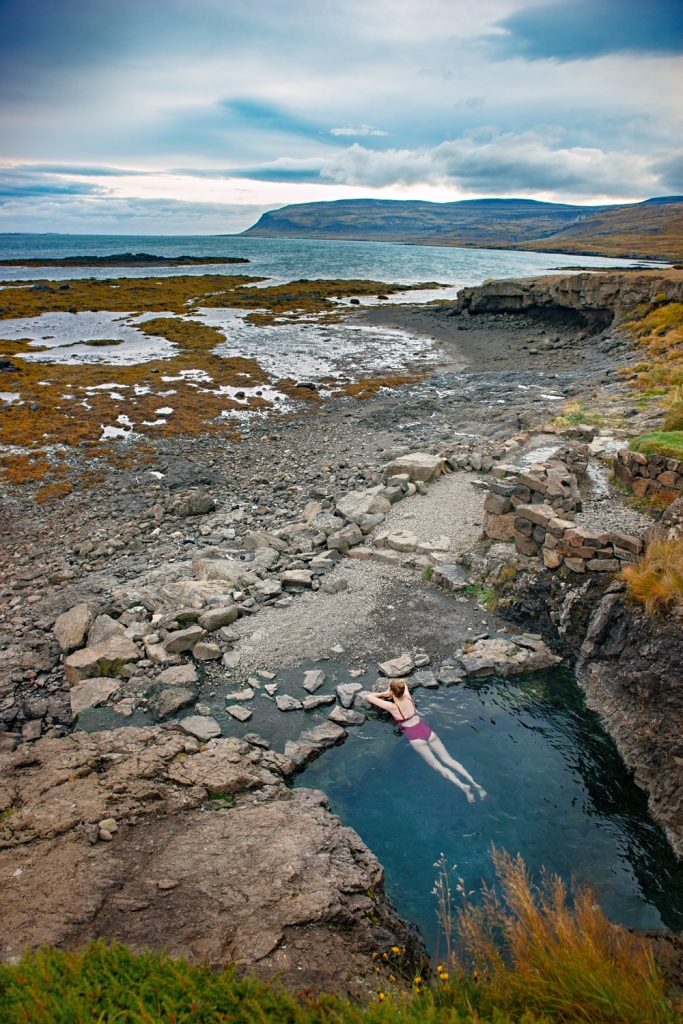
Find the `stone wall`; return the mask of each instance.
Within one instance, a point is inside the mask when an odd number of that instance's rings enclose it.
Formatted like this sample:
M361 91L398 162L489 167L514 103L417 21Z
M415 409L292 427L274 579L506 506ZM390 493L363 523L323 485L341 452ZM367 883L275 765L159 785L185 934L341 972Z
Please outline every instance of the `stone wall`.
M572 518L581 508L581 499L575 472L584 472L587 458L584 446L562 449L553 459L534 465L525 471L513 466L500 465L495 467L485 503L484 535L490 539L514 542L518 552L529 557L542 557L546 568L557 569L563 566L575 573L620 571L624 562L633 561L643 550L643 541L639 538L617 532L600 532L576 525Z
M639 497L665 492L674 493L683 490L683 462L658 454L647 455L624 448L618 451L614 464L615 476Z

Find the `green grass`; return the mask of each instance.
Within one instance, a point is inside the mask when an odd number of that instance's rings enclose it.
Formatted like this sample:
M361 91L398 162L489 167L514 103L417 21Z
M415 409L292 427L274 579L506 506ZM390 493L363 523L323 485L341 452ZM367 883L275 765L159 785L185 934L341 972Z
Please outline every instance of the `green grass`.
M644 454L659 454L674 459L683 460L683 430L673 430L671 431L656 431L639 436L630 442L630 448L634 451Z
M498 601L498 593L494 587L489 587L479 584L469 584L463 588L463 594L473 598L481 605L489 611L495 611Z

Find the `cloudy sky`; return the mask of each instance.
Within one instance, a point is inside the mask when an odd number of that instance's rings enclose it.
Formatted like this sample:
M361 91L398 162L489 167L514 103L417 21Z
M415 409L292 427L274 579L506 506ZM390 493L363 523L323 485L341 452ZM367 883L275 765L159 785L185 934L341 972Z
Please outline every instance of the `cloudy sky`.
M484 196L521 196L591 204L683 193L683 0L356 0L0 0L0 231L211 233L243 230L265 210L295 202L358 197L411 198L445 201Z

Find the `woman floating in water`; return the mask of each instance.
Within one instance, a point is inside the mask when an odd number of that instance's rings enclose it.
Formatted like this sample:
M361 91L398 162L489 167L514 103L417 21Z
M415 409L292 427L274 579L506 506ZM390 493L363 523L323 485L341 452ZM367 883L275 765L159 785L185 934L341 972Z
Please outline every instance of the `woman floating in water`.
M451 757L442 742L426 723L421 720L407 686L404 680L397 679L391 681L389 690L377 693L368 692L364 695L370 703L390 713L410 743L411 747L436 771L463 791L466 795L469 803L475 803L475 798L471 788L473 785L482 801L486 796L486 792L473 778L462 765ZM460 780L454 772L459 773L470 785Z

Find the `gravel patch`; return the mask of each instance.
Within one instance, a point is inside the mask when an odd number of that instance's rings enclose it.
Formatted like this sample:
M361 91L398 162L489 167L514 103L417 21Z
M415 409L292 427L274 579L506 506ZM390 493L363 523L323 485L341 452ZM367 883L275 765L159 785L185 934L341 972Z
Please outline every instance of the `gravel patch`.
M337 593L310 592L297 597L289 608L265 608L254 618L242 618L230 628L239 639L235 648L240 654L240 670L292 668L305 661L314 661L337 656L331 649L339 644L344 648L347 660L386 656L386 637L377 624L396 608L399 619L403 602L413 601L416 588L425 587L418 572L396 565L387 565L370 560L361 562L346 558L325 578L344 581L347 588ZM452 538L453 550L474 543L480 534L483 514L483 493L471 486L476 474L454 473L432 484L427 495L407 499L393 507L382 527L407 528L423 541L444 534Z
M653 526L653 520L620 502L612 496L601 500L584 499L582 512L576 515L576 523L589 529L602 532L613 531L641 537L645 530Z
M484 513L483 504L486 492L473 485L481 479L475 473L456 472L440 478L430 486L427 495L415 497L396 504L392 507L380 529L394 528L398 530L407 530L416 535L419 541L427 541L443 535L451 538L451 551L456 552L472 545L480 538Z

